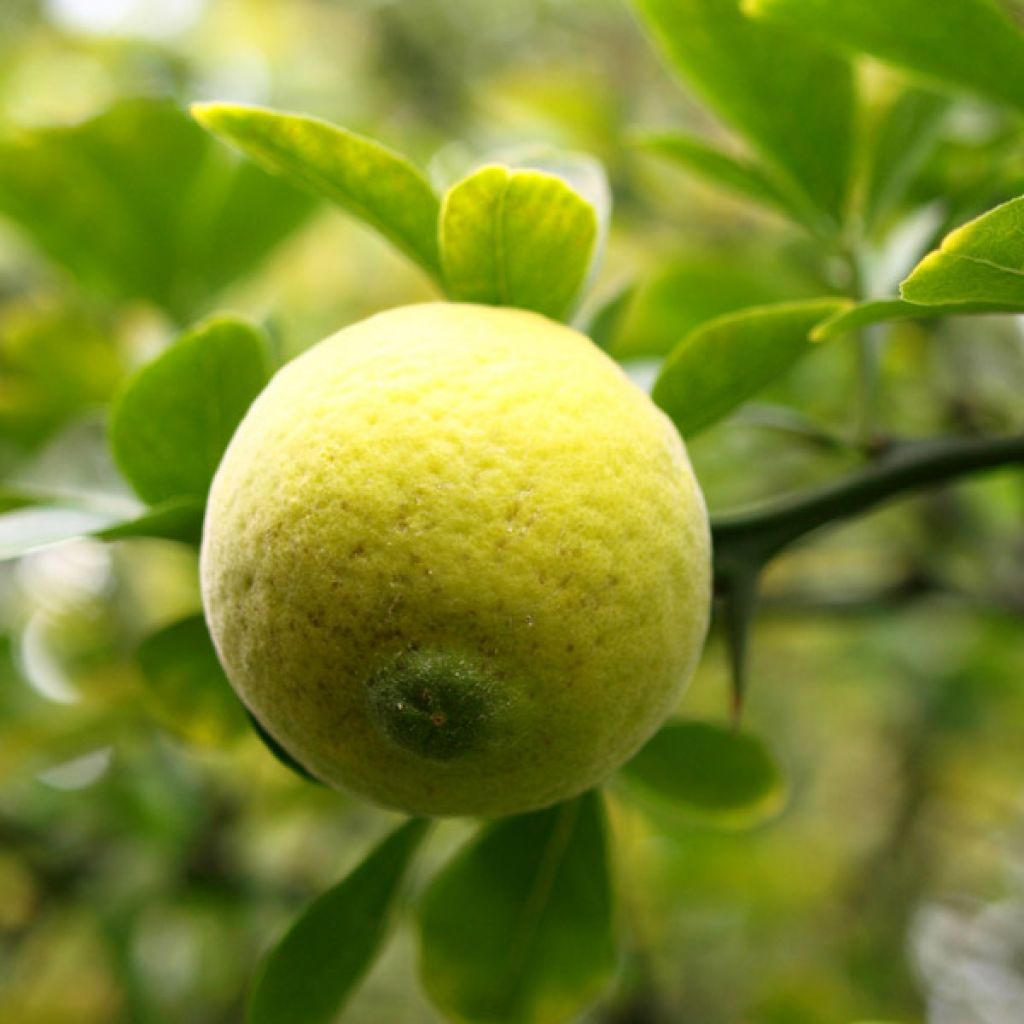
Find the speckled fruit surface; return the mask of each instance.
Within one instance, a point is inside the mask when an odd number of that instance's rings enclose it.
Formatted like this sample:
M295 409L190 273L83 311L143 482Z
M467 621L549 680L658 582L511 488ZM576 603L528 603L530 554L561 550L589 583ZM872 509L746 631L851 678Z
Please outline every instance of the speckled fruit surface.
M710 605L710 542L704 502L678 435L668 420L604 353L578 332L526 311L437 302L391 310L334 334L282 369L252 406L228 448L211 490L200 558L205 612L223 665L241 698L275 739L316 777L390 807L423 814L488 816L524 812L570 797L599 782L632 754L673 710L700 656Z

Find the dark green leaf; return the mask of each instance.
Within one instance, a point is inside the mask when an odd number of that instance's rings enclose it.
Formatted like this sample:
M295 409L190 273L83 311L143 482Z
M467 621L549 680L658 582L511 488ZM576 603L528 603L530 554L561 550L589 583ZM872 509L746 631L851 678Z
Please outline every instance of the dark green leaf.
M237 425L269 377L267 343L261 331L236 317L214 317L190 330L129 380L112 410L110 428L111 445L119 467L142 499L152 504L181 496L204 498L225 449Z
M1019 197L1004 204L955 230L944 239L939 249L927 255L901 286L901 296L910 302L927 305L981 303L1024 311L1024 197Z
M443 200L440 231L441 257L447 290L451 299L529 309L561 320L574 306L590 267L599 230L596 210L560 177L540 171L489 165L475 172L451 188Z
M553 1024L570 1019L601 993L615 969L616 955L603 809L598 795L591 793L575 800L534 814L506 819L486 827L433 881L424 896L420 911L422 983L438 1007L454 1020L484 1024Z
M779 210L802 221L808 218L808 212L798 194L787 194L785 189L774 181L770 173L753 161L732 155L700 139L674 133L661 133L642 136L638 143L644 148L685 168L711 184L748 198L759 204Z
M316 118L227 103L201 103L192 106L193 116L206 128L236 146L258 163L317 195L327 198L378 230L435 278L439 276L437 237L439 201L427 180L408 160L379 143Z
M854 92L850 65L772 27L750 21L740 12L740 0L633 0L636 7L674 67L723 119L750 141L764 159L781 172L821 210L837 221L843 209L849 175L854 118Z
M695 328L668 357L653 389L653 400L673 419L683 436L692 436L721 418L744 401L757 393L813 348L809 335L816 325L844 308L849 301L840 299L817 299L755 308L725 315Z
M674 721L662 728L622 770L623 780L643 795L713 822L730 825L752 825L778 813L785 801L786 787L780 767L768 747L753 735L709 722L695 721Z
M221 288L256 267L272 249L307 217L312 205L306 196L223 150L171 102L151 100L128 100L81 124L0 136L0 211L11 217L51 259L71 270L88 287L119 300L145 299L162 307L181 322L199 314Z
M908 0L887 0L883 3L866 0L745 0L744 9L751 15L800 32L829 47L860 51L926 76L944 87L956 86L1024 108L1024 35L998 4L988 0Z
M167 728L199 743L219 744L243 734L248 728L247 716L222 669L202 615L197 615L175 623L147 637L138 649L138 659L147 683L152 706L159 719Z
M253 730L273 757L282 765L306 781L319 785L324 785L285 749L264 727L252 713L248 712L249 721Z
M428 823L420 819L409 821L386 838L351 874L315 901L303 913L279 943L269 953L258 976L249 1002L247 1018L249 1024L328 1024L335 1019L373 961L386 937L397 896L409 863L427 831Z
M811 339L817 343L866 326L893 321L934 318L951 315L963 315L1012 312L1014 307L977 303L934 305L923 305L898 299L869 301L840 312L817 325L811 332Z

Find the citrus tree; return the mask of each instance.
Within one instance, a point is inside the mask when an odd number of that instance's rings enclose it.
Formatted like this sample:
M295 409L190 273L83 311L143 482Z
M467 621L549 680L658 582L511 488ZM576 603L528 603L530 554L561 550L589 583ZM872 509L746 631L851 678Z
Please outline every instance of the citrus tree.
M25 448L56 430L77 406L107 402L110 451L135 497L77 494L72 487L4 486L3 554L10 559L70 537L169 539L202 559L203 608L148 634L135 654L169 729L179 713L219 743L250 729L309 786L337 786L407 814L342 880L312 901L265 953L247 1001L253 1023L335 1020L382 949L398 910L416 921L422 987L445 1020L544 1024L571 1019L606 996L619 973L623 940L615 877L617 829L634 813L683 814L732 830L763 824L786 806L787 778L768 742L743 726L745 698L758 673L756 620L762 580L796 546L911 493L1024 462L1019 402L947 407L938 394L924 429L900 414L904 373L889 357L909 324L918 343L940 347L948 330L969 330L977 347L1005 316L1024 313L1024 218L1018 120L1024 104L1024 32L989 0L871 4L844 0L635 0L635 13L661 55L718 124L721 142L672 130L630 131L635 149L791 224L806 284L778 286L766 270L719 294L694 267L665 267L608 289L600 275L613 200L598 160L553 149L478 162L440 187L410 160L371 138L310 116L233 103L126 102L81 125L5 139L0 150L0 207L49 256L102 296L157 305L181 329L178 338L122 381L111 364L96 311L62 311L27 323L21 374L34 417L12 420L12 439ZM435 296L348 327L290 362L263 324L213 308L223 287L252 270L309 217L315 199L327 200L377 232L415 266ZM838 458L837 472L739 511L707 511L683 447L731 416ZM717 719L677 715L679 697L702 648L712 603L730 666L730 700ZM849 353L848 415L831 422L786 395L786 382L821 351ZM81 333L88 388L64 401L60 365L45 362L47 340L70 328ZM433 815L484 818L453 852L431 852ZM948 133L965 103L996 126L986 145ZM615 365L641 356L655 369L649 397ZM167 164L190 186L165 193Z

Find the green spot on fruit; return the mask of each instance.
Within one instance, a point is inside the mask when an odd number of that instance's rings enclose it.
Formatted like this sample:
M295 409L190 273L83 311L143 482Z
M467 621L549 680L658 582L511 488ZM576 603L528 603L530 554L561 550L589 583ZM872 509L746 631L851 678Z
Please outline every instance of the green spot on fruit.
M379 730L395 744L427 759L445 761L460 757L480 747L490 731L495 709L494 679L490 673L475 661L447 652L409 650L374 672L366 683L371 719Z

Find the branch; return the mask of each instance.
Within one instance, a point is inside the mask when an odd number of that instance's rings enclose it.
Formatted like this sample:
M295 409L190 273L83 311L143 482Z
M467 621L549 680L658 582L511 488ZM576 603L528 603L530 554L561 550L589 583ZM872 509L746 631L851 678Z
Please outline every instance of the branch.
M832 484L810 490L744 513L716 518L712 522L716 574L723 583L741 567L763 565L791 543L824 526L855 516L905 493L975 473L1009 465L1024 465L1024 434L995 438L950 438L898 444L871 465Z

